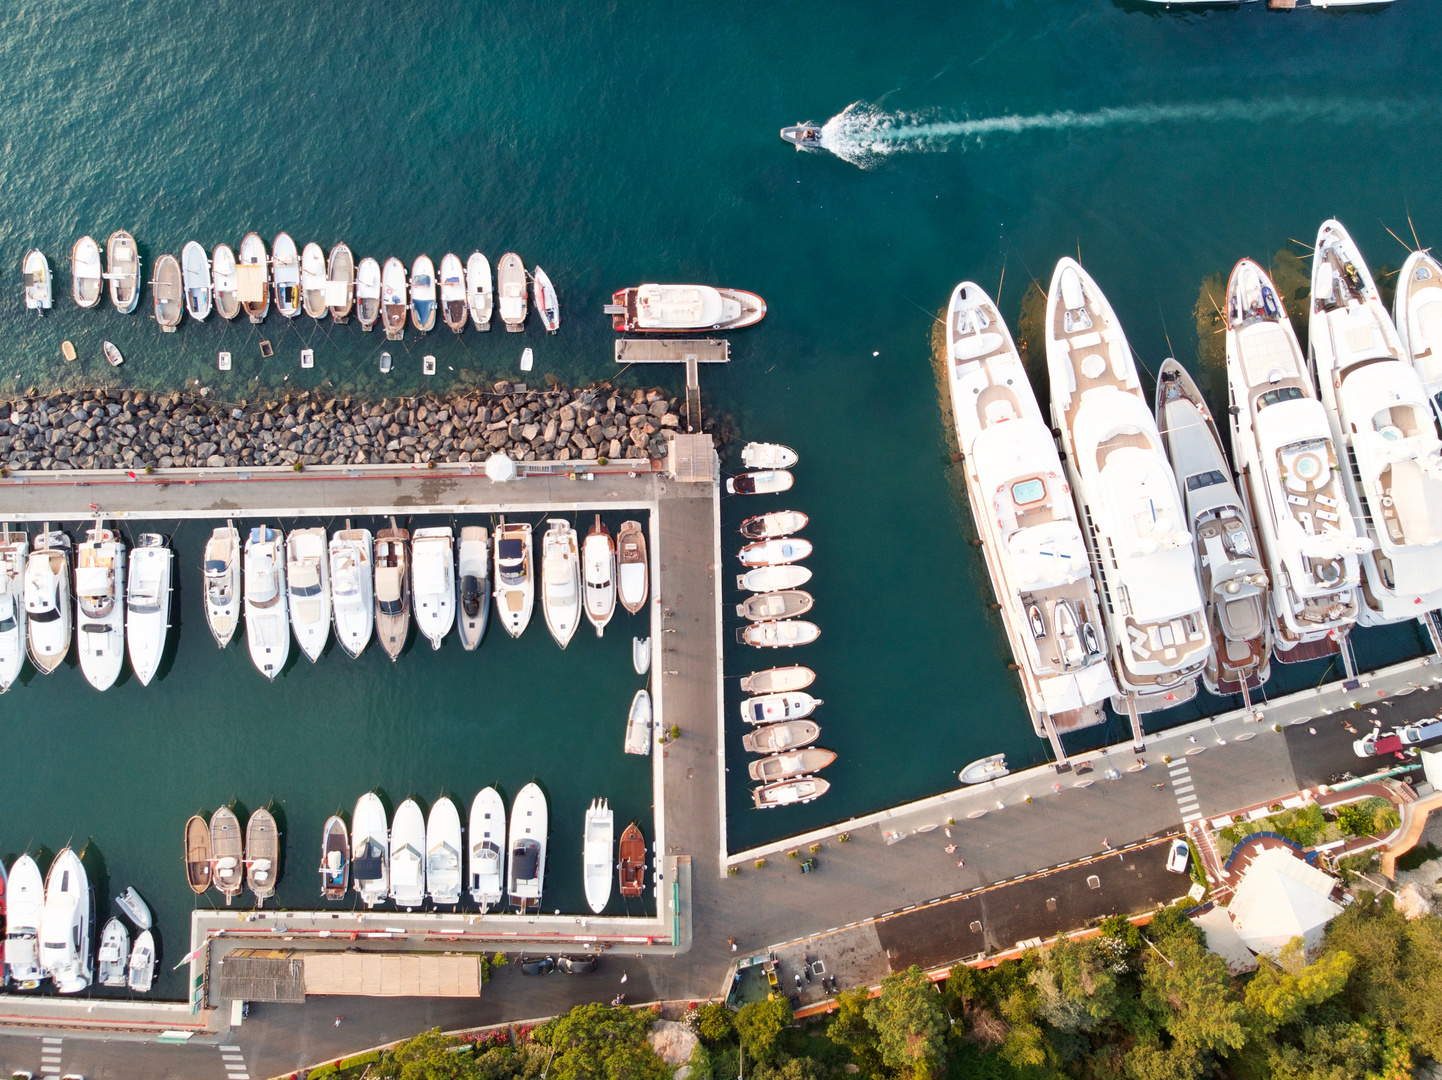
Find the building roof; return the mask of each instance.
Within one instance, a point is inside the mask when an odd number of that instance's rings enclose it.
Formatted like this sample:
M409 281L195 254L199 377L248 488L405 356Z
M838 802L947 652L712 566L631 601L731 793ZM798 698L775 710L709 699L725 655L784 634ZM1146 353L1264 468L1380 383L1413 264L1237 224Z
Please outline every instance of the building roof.
M1324 926L1342 910L1330 897L1335 882L1329 875L1305 862L1286 847L1263 850L1253 858L1228 907L1233 926L1243 943L1254 952L1275 955L1294 937L1302 937L1309 948L1320 943Z

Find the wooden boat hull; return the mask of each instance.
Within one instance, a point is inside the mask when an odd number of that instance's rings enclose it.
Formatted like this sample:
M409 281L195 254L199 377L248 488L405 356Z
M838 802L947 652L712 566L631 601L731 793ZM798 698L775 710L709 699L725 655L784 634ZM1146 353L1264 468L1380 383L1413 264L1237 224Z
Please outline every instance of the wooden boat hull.
M758 808L772 808L790 805L800 805L814 801L826 793L830 786L829 782L818 777L803 776L798 778L762 785L753 789L753 803Z
M350 855L349 840L344 820L338 815L334 815L327 821L323 831L320 870L323 900L343 900L349 885Z
M201 895L211 886L213 865L210 827L201 815L193 815L186 823L184 836L186 869L188 885L195 894Z
M783 751L748 763L748 771L751 779L768 783L780 782L818 771L832 764L837 756L835 752L819 748L810 747L805 749Z
M620 882L619 891L624 898L639 898L643 892L646 861L646 847L643 834L635 823L630 823L623 832L618 847L618 869Z
M246 833L247 883L259 906L267 899L274 895L278 873L279 845L279 832L274 816L264 807L253 812L248 823Z
M459 259L454 253L447 253L442 259L440 267L440 303L442 319L455 334L463 333L469 316L467 301L465 272Z
M219 244L213 250L211 259L212 298L215 309L223 319L232 320L240 314L241 306L237 290L236 256L227 244Z
M645 533L641 524L636 521L625 521L616 534L617 568L617 598L626 611L637 615L645 605L649 590L649 572Z
M405 646L410 626L410 576L409 572L408 531L392 527L378 532L375 544L375 631L382 648L393 661L397 659Z
M327 288L326 299L328 312L333 322L340 324L348 322L354 301L356 271L353 254L345 243L338 243L331 250L327 263Z
M157 323L164 332L175 332L185 312L183 296L182 275L178 261L172 255L164 254L157 260L155 268L155 279L152 283L152 291L154 312Z
M740 643L762 648L792 647L811 643L820 636L820 628L813 623L799 618L777 622L756 622L738 631L737 638Z
M466 288L467 304L471 320L476 330L489 332L493 309L494 295L489 262L480 252L473 252L468 259L466 271Z
M241 306L252 324L262 323L268 314L270 303L268 255L264 242L257 233L251 232L243 238L239 254L238 279L238 294ZM251 270L243 269L250 266Z
M135 240L128 232L121 230L112 234L107 241L106 276L108 280L111 301L120 313L132 313L138 303L140 292L140 258Z
M221 807L213 814L210 823L211 851L214 866L211 883L225 898L227 907L242 888L244 883L244 850L239 820L229 807Z
M95 240L89 236L83 236L72 246L72 288L73 298L77 306L86 309L93 308L98 305L104 292L104 285L99 248Z

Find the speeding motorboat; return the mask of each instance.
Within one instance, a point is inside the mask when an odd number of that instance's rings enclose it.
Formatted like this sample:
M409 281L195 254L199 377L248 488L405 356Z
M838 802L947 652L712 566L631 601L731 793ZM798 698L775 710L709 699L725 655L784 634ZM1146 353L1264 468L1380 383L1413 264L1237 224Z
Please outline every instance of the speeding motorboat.
M456 616L457 631L463 650L472 651L478 646L485 633L491 604L489 571L490 557L487 529L481 526L462 526L457 544L456 569L458 598Z
M225 648L233 636L239 623L241 598L241 573L242 561L239 533L229 519L225 526L214 529L204 551L203 562L204 598L207 623L219 647Z
M92 686L102 691L112 686L120 674L124 657L125 601L125 546L115 531L105 529L98 519L78 548L76 574L77 626L78 651L81 669Z
M780 128L780 137L794 146L798 151L822 149L823 130L821 126L810 124L798 124Z

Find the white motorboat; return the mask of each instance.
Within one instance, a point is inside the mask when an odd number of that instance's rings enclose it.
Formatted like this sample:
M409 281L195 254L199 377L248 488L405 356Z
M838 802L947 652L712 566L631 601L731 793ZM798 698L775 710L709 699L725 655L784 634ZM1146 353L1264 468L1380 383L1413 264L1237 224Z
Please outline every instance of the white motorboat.
M127 231L120 230L112 233L107 242L107 270L104 276L108 283L111 301L120 313L131 313L137 305L140 292L140 258L135 240Z
M661 284L649 283L616 291L605 311L613 316L613 328L619 331L665 333L681 330L714 330L743 328L759 322L766 314L766 304L759 295L743 290L690 284Z
M1386 310L1360 251L1340 223L1329 219L1319 230L1314 258L1309 340L1310 358L1330 424L1334 445L1346 451L1353 468L1340 470L1352 516L1373 546L1358 558L1363 579L1357 621L1366 627L1408 621L1442 606L1442 444L1429 395Z
M811 594L802 590L785 590L771 593L755 594L736 607L737 615L752 621L770 621L787 619L806 614L815 604Z
M356 270L354 291L356 316L364 332L370 332L380 316L380 309L382 289L382 278L380 266L374 258L366 257L359 264Z
M26 654L27 626L23 584L28 554L28 535L22 531L11 531L8 527L0 528L0 693L6 692L18 677L23 667Z
M377 533L374 553L375 571L375 631L382 648L394 662L404 648L409 634L411 614L410 576L408 566L410 532L398 527L392 517L389 527Z
M617 592L620 603L630 614L637 614L645 604L649 589L649 568L644 528L638 521L629 520L622 523L616 537L617 569L618 573Z
M588 905L594 914L601 914L609 901L612 885L612 872L614 864L614 815L606 799L593 799L585 815L583 837L583 882Z
M174 256L167 253L159 256L154 267L154 278L151 282L154 318L163 333L174 333L185 315L185 305L182 274L179 262Z
M75 303L81 308L88 309L97 307L104 290L103 273L99 246L92 237L86 235L77 240L72 249L72 292Z
M742 736L743 747L747 752L761 754L776 753L810 745L819 738L820 730L818 723L808 719L803 719L758 727Z
M288 615L283 533L266 525L253 527L246 543L244 559L244 605L247 643L253 663L272 682L288 660L291 637Z
M290 622L296 641L304 655L312 662L317 662L329 639L331 620L328 545L324 527L293 529L286 538L286 576Z
M748 773L751 779L765 783L774 783L816 772L828 766L836 760L837 753L821 748L810 747L790 750L766 756L748 763Z
M329 574L332 616L336 637L342 648L352 657L359 657L371 638L374 624L373 538L368 529L353 529L347 519L345 529L336 532L329 541Z
M738 553L738 558L744 566L753 567L786 565L797 562L809 557L813 552L813 544L804 538L783 537L750 544L742 547Z
M382 269L380 307L382 324L388 340L400 340L404 337L405 323L409 309L406 271L399 259L392 257L387 259Z
M324 252L316 242L308 242L303 248L300 259L300 295L302 308L307 315L317 320L328 316L327 297L327 285L328 277Z
M416 624L429 643L437 651L454 624L456 613L456 593L453 531L449 526L416 529L412 542L413 594Z
M496 266L496 294L498 299L499 313L508 332L522 332L527 315L526 274L523 263L516 253L506 253Z
M465 272L458 256L448 252L442 259L440 267L440 301L441 313L446 325L458 335L464 331L468 317Z
M6 880L6 896L4 958L4 976L19 989L36 989L47 974L40 957L40 937L45 899L44 882L36 861L28 854L23 854L13 863Z
M426 333L433 329L436 323L437 303L437 289L435 268L430 258L424 254L417 257L413 263L410 284L410 312L412 323L416 329L422 333Z
M1193 544L1173 472L1165 453L1152 411L1143 395L1135 360L1111 305L1079 263L1064 257L1054 270L1046 308L1046 341L1053 426L1060 430L1067 474L1081 516L1091 525L1084 535L1101 592L1112 598L1113 606L1104 612L1114 674L1121 690L1112 702L1119 712L1164 709L1193 698L1211 643L1194 562ZM1078 629L1090 615L1072 609Z
M343 900L349 885L350 869L350 848L348 832L343 818L337 813L328 818L323 828L319 872L321 876L322 898L326 900Z
M462 526L457 544L457 601L456 622L458 634L463 649L471 651L477 648L486 631L491 603L489 568L491 563L487 528L479 526Z
M586 616L595 628L598 637L603 636L604 629L614 615L616 605L617 567L616 550L609 532L601 520L600 514L595 514L595 522L583 543L582 558Z
M1270 579L1275 654L1282 662L1296 662L1338 653L1341 641L1357 620L1358 555L1371 545L1358 534L1339 475L1341 468L1325 412L1306 370L1296 335L1273 283L1257 263L1244 259L1232 271L1226 298L1226 350L1233 459L1241 479L1241 494L1257 528Z
M509 826L509 860L507 892L510 904L520 915L538 912L543 889L548 833L548 809L545 795L536 783L532 782L525 785L516 796L511 810Z
M807 584L812 578L812 570L794 564L761 566L737 576L737 587L753 592L771 592L799 588Z
M172 593L173 552L161 534L143 533L136 538L136 544L129 557L129 574L127 590L126 637L131 667L142 686L147 686L156 673L166 645Z
M53 299L53 279L48 259L39 249L32 249L25 255L22 265L25 305L27 309L41 314L52 307Z
M764 648L792 647L812 643L820 636L820 628L814 623L801 619L790 619L782 621L752 623L738 630L736 636L738 643Z
M271 272L275 303L280 315L294 319L301 311L299 256L294 242L287 233L281 232L271 246Z
M792 535L804 529L809 520L806 514L794 511L778 511L750 517L741 522L739 530L743 537L753 541L777 538Z
M809 803L825 794L829 789L830 785L828 781L817 777L805 776L797 778L763 785L753 788L753 803L758 808L768 808Z
M808 717L824 702L804 691L790 691L756 696L743 700L739 706L741 716L744 722L751 724L769 724Z
M77 993L87 988L92 980L91 953L91 893L87 875L80 858L67 846L57 854L48 871L40 930L40 963L61 994Z
M95 527L88 531L77 552L76 583L77 645L81 669L89 683L98 690L105 690L112 686L120 674L125 654L125 546L115 531L105 529L98 519Z
M211 257L211 280L212 298L215 309L222 318L229 320L236 318L241 311L236 256L228 244L220 243L214 248Z
M411 910L424 906L426 893L425 860L426 839L425 821L419 806L415 800L407 798L397 809L392 824L390 836L390 894L398 908Z
M352 818L351 839L351 869L352 885L366 908L373 908L389 896L389 833L385 806L374 792L368 792L358 799Z
M557 293L549 278L539 264L534 270L532 277L533 283L533 299L536 310L544 328L553 335L558 331L560 323L559 305Z
M542 543L542 602L544 618L553 637L563 649L568 645L579 623L581 604L581 585L580 562L575 531L565 519L551 518L546 520L550 527L544 535Z
M149 907L136 889L132 886L115 898L115 904L126 917L140 930L150 929L153 924L153 917Z
M119 918L112 916L107 921L102 931L97 958L97 977L100 985L111 987L125 987L127 980L127 970L130 954L130 935L126 926Z
M456 806L449 797L440 797L432 807L428 816L426 830L426 888L431 901L437 905L457 905L461 899L463 882L461 821Z
M754 495L780 493L791 489L794 483L794 474L784 470L765 470L756 472L742 473L725 481L725 488L728 493Z
M215 528L206 544L203 561L204 597L207 623L219 647L223 649L230 643L239 624L241 596L241 570L242 562L239 533L231 521L227 520L226 526Z
M973 761L961 770L958 775L960 783L966 785L979 784L999 779L1009 774L1004 754L996 754Z
M817 674L808 667L800 665L788 665L752 673L742 678L740 686L742 692L748 694L780 693L803 690L814 682Z
M1272 641L1269 618L1269 582L1261 561L1254 526L1234 482L1217 426L1197 386L1175 359L1165 359L1158 375L1156 413L1159 429L1183 493L1189 526L1197 540L1196 556L1213 644L1200 677L1211 694L1233 694L1260 687L1269 678Z
M191 318L202 321L207 318L212 309L212 276L210 262L203 247L193 239L184 245L180 260L185 308Z
M325 300L328 312L333 322L340 324L347 323L354 303L356 280L356 268L352 251L343 241L332 246L326 265Z
M475 328L479 331L489 331L493 307L493 291L490 264L483 254L477 251L469 256L466 268L466 296L470 317Z
M23 583L23 592L29 656L36 669L45 674L53 673L69 652L72 633L72 605L70 583L70 562L71 540L66 533L50 531L47 522L27 560Z
M529 623L532 614L535 589L532 526L524 522L506 522L503 517L496 531L495 544L495 596L497 612L507 633L514 638L519 637Z
M643 688L635 693L629 710L624 742L624 752L633 755L649 755L653 731L653 713L652 702L648 691Z
M637 675L644 675L649 669L651 661L651 640L649 636L645 638L633 637L633 667Z
M157 961L156 948L153 932L148 929L141 932L136 939L130 958L127 984L130 990L137 993L144 993L150 991L152 985Z
M469 848L468 877L468 891L483 913L501 902L505 895L506 877L506 823L504 803L494 787L486 787L475 796L470 811L468 824Z
M1404 355L1413 365L1423 384L1436 416L1442 420L1442 264L1427 251L1415 251L1409 256L1398 276L1393 311L1394 324Z
M795 450L782 444L759 442L749 442L741 450L741 461L748 469L788 469L797 464L799 457Z
M239 263L237 267L237 286L238 298L251 323L256 324L263 322L268 313L270 304L270 286L269 257L264 243L257 233L251 232L243 238L239 252Z

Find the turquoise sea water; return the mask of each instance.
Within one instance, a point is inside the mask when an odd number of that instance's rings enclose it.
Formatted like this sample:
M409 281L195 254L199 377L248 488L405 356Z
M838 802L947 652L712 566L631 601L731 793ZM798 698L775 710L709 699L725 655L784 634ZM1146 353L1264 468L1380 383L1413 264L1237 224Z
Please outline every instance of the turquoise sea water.
M815 3L488 5L206 8L181 3L15 4L0 16L0 255L13 270L0 294L0 387L110 380L97 343L113 339L127 355L124 382L170 389L195 378L223 399L313 382L377 397L513 374L522 345L535 347L537 372L576 382L611 376L611 330L599 309L616 287L645 280L707 280L757 290L769 303L765 322L733 337L733 364L703 373L704 399L746 436L787 441L803 456L789 505L810 514L820 643L794 658L817 669L824 744L840 753L825 800L789 811L751 811L734 723L729 830L733 849L947 788L967 760L1005 750L1014 766L1044 760L1008 673L929 361L932 318L962 277L997 290L1008 319L1060 255L1078 253L1111 300L1146 367L1173 353L1196 368L1199 286L1243 257L1304 250L1327 215L1345 221L1378 272L1401 265L1409 215L1424 245L1442 236L1442 95L1431 72L1442 45L1442 14L1423 0L1372 13L1162 12L1115 0L977 2ZM325 815L377 783L394 799L542 778L558 801L555 832L571 843L589 796L609 792L621 818L646 810L644 770L607 756L597 781L584 752L593 738L610 747L632 684L621 635L578 640L562 658L538 623L517 646L492 633L478 655L414 650L398 664L330 656L267 687L238 651L218 655L203 628L194 581L202 529L180 529L183 637L163 680L97 695L71 669L0 698L12 782L0 789L0 850L93 837L115 888L134 882L156 900L172 958L184 932L179 830L186 814L236 796L249 808L275 797L287 810L286 904L310 898L312 854ZM562 297L563 332L408 338L389 377L376 371L381 336L307 321L192 325L163 337L145 313L79 312L68 302L68 252L76 236L135 233L147 266L190 239L237 244L246 231L350 244L359 256L515 251L548 271ZM57 309L42 321L21 311L18 262L38 245L57 268ZM782 124L833 119L845 153L797 154L775 136ZM1373 664L1418 650L1418 635L1407 627L1357 635L1359 660ZM1272 693L1323 679L1319 664L1275 669ZM729 564L739 518L775 501L724 502ZM556 907L580 904L579 875L552 876ZM677 391L680 372L630 370L617 377L628 388L657 377ZM773 660L728 650L729 678ZM236 355L228 378L214 371L218 349ZM74 341L82 360L62 363L60 340ZM439 358L435 379L419 373L425 351ZM301 372L297 352L313 346L317 367Z

